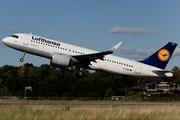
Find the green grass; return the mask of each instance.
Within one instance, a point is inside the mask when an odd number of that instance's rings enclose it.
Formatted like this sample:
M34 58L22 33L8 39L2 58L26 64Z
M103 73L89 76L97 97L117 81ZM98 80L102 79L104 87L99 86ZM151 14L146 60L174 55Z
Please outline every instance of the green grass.
M62 101L40 100L0 100L0 120L153 120L159 120L163 119L164 120L168 120L179 119L180 117L180 102L122 102L100 101ZM83 107L72 107L68 110L64 110L63 111L62 106L70 106L73 105L84 105ZM58 107L42 106L38 106L40 105L63 105ZM127 107L130 105L136 105L141 107ZM94 107L86 107L85 105L94 105ZM98 106L100 106L101 105L107 105L107 106L103 108ZM117 105L119 107L110 107L113 105ZM29 106L29 105L33 105L34 106Z
M3 120L153 120L166 120L179 119L180 117L180 108L176 107L146 107L146 106L138 108L131 108L125 107L111 108L113 107L105 108L94 107L88 108L84 107L80 108L70 108L70 111L64 110L63 111L61 107L36 107L38 106L31 107L5 106L4 107L0 107L0 119Z
M149 106L149 105L151 106L155 105L155 106L159 105L157 106L180 106L180 101L164 102L159 102L153 101L155 102L143 101L145 102L139 101L114 101L116 102L108 101L82 101L74 100L68 101L52 100L23 100L25 99L21 100L17 99L18 100L10 99L3 99L5 100L0 100L0 105L120 105L118 106L124 105L122 106L127 105L134 105Z

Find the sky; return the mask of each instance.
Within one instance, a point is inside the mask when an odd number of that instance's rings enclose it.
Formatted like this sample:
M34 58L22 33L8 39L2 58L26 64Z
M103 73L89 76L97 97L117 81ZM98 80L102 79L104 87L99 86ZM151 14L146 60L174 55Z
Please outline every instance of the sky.
M0 57L1 55L0 66L9 65L20 66L26 63L31 63L36 66L40 66L43 64L49 64L50 60L40 57L28 54L26 55L23 64L19 60L22 56L22 52L13 49L5 46L2 42L2 39L15 33L31 33L43 37L79 46L98 51L106 51L121 41L123 41L121 45L113 55L139 61L144 59L169 42L174 42L178 44L180 43L180 0L106 0L36 0L1 0L0 9ZM178 45L173 55L166 68L167 70L171 70L175 66L180 67L180 46Z

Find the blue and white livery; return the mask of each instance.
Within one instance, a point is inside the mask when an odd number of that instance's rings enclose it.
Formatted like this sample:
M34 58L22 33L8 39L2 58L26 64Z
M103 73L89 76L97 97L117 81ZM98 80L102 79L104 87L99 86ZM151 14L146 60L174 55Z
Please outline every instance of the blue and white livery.
M30 34L18 33L8 37L7 37L2 40L4 44L12 48L23 52L23 57L19 61L23 62L25 54L26 53L27 53L51 59L50 65L53 66L60 68L65 67L75 66L79 68L79 72L77 74L81 76L82 74L83 76L82 68L96 70L114 74L118 75L122 75L142 77L172 77L173 75L171 71L164 70L172 55L177 45L176 43L169 42L164 46L156 52L149 57L139 62L111 55L111 53L115 52L117 48L121 45L122 42L120 42L109 50L101 52L96 51L81 47L80 47L65 43L34 35Z

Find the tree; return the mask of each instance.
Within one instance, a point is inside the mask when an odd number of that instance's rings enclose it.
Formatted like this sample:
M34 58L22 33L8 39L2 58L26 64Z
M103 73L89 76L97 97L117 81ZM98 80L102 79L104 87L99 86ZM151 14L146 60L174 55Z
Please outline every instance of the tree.
M173 81L171 82L173 82L180 85L180 68L176 66L174 66L173 70L172 68L173 74L173 76L171 80Z
M52 67L46 64L41 65L40 67L36 67L31 64L27 63L22 66L17 67L13 66L6 65L0 68L0 95L24 96L24 88L27 86L32 86L33 91L28 93L28 96L39 96L48 97L52 96L60 97L64 96L65 97L111 97L112 95L121 96L125 95L126 91L126 86L128 86L128 91L132 90L133 86L143 86L147 83L154 82L168 81L169 80L176 83L176 84L180 84L180 70L176 65L172 70L174 74L173 78L168 78L164 79L160 78L143 78L135 77L119 76L106 73L97 71L95 72L89 72L88 70L84 70L84 75L81 77L75 77L78 70L74 67L70 68L60 69Z

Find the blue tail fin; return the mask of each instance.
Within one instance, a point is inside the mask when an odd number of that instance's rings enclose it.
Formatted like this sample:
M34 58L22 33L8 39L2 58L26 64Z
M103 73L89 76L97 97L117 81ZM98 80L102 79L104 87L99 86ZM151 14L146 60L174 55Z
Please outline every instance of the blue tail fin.
M152 66L154 66L162 69L166 69L165 68L173 53L177 45L178 44L170 42L168 43L160 49L153 54L147 58L141 61L138 61Z

